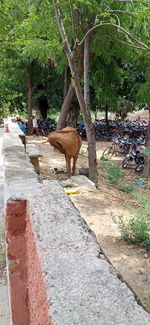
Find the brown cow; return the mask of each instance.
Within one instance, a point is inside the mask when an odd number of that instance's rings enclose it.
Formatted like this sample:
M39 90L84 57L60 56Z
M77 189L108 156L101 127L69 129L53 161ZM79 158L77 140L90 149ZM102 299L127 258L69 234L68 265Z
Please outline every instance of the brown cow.
M51 132L48 136L48 143L49 141L51 145L65 155L66 161L66 169L69 175L70 176L75 174L76 164L76 163L78 156L82 143L81 137L78 134L75 128L69 127L67 127L60 130L55 130L57 131ZM73 158L73 162L72 171L71 169L71 158Z

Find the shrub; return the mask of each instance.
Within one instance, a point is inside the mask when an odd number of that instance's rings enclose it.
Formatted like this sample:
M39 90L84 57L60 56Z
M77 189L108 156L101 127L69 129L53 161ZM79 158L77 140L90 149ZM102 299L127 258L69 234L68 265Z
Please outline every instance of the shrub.
M141 194L139 193L140 194L135 194L131 195L131 197L132 199L137 201L140 205L141 209L140 207L140 214L143 215L143 214L148 218L150 218L150 204L149 193L148 196L145 192L144 196L141 192Z
M123 191L128 194L128 193L132 193L130 192L134 191L134 187L132 183L128 183L130 184L124 184L126 185L122 186L121 190L122 188L122 192Z
M106 165L104 161L102 162L103 166L104 167L102 167L106 175L107 180L111 183L115 184L116 183L125 175L124 172L123 172L121 167L113 162L110 162L110 163Z
M105 156L101 156L100 161L105 162L103 161L108 161L110 159L103 157Z
M133 217L128 221L125 222L125 221L122 216L120 217L119 218L118 222L119 228L121 232L121 237L125 240L130 242L133 243L139 244L148 249L150 249L150 218L148 218L142 215L134 217Z

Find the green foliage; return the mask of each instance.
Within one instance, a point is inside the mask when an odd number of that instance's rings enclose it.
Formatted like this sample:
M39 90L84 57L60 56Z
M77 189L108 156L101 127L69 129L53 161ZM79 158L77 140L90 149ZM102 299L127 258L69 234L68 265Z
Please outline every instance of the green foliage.
M119 94L121 97L122 98L129 102L131 102L135 103L136 101L136 97L137 93L139 90L139 86L141 83L145 83L145 79L144 75L145 71L145 67L141 65L140 61L139 64L128 64L122 65L122 69L124 73L123 83L119 90Z
M141 208L140 208L139 212L142 216L144 214L150 221L150 205L149 194L147 197L146 193L144 196L139 193L140 194L134 194L134 192L131 196L131 198L139 202Z
M150 158L150 150L146 149L142 150L141 152L145 157Z
M128 194L134 191L134 187L132 183L130 183L123 185L121 188L121 190L127 194Z
M63 43L61 39L54 10L53 1L45 0L34 0L30 1L22 0L2 0L0 7L0 40L1 44L0 61L0 98L1 112L6 115L10 112L17 111L23 111L27 106L26 81L27 65L35 63L32 75L32 80L34 91L33 98L34 105L36 105L36 100L41 96L46 97L50 107L60 107L63 99L63 73L66 63L66 59L63 52ZM91 79L90 83L91 97L91 106L94 110L96 106L104 109L107 103L109 110L115 110L120 108L124 99L130 102L134 101L137 91L139 83L132 81L130 77L131 73L130 71L126 73L122 66L130 63L134 66L135 59L139 66L149 62L148 54L142 54L137 50L129 48L117 40L132 43L131 38L123 33L118 29L111 26L103 26L99 29L95 29L92 35L92 51L95 57L95 63L91 67ZM114 23L122 26L131 32L135 38L136 37L149 44L149 22L150 18L147 4L142 2L117 2L106 0L73 0L73 11L75 19L75 24L76 36L79 41L82 39L86 31L87 26L92 27L100 23ZM70 5L70 1L63 0L59 2L67 35L72 49L74 46L74 38L72 24L72 18ZM147 101L148 88L141 88L141 96L146 103ZM42 92L37 90L40 84L43 87ZM51 70L52 65L56 67ZM143 87L148 86L143 83ZM125 77L127 82L124 82Z
M101 156L100 160L103 162L105 162L109 160L109 159L103 156ZM104 169L104 166L103 167Z
M123 64L121 59L117 60L116 57L107 62L108 59L105 60L102 56L96 56L91 63L91 75L90 79L91 99L91 106L93 110L96 107L102 108L100 109L104 111L107 104L109 112L114 111L114 112L118 111L129 112L134 111L137 99L137 94L139 91L140 83L145 87L146 80L144 74L145 68L141 66L141 62L139 65ZM143 103L147 103L144 100ZM147 91L148 95L150 93Z
M144 78L145 76L145 82L143 83L139 83L139 89L137 95L137 102L140 103L149 103L150 101L150 90L149 92L150 88L150 68L147 68L145 72Z
M48 111L48 115L51 119L52 120L56 123L58 122L59 117L59 113L60 113L58 109L54 108L53 108Z
M121 167L113 162L112 161L108 163L109 162L102 161L102 167L104 172L106 176L107 181L113 184L116 184L120 179L124 177L124 172L123 172Z
M132 243L140 244L148 249L150 249L150 218L148 218L142 215L134 217L133 217L128 221L125 222L124 218L122 217L119 218L118 223L121 233L121 235L123 239Z
M139 207L137 211L136 210L136 215L127 220L122 216L118 218L117 222L119 226L121 233L122 238L127 241L134 243L139 244L146 248L150 250L150 204L149 195L145 194L144 196L141 192L138 193L133 193L131 194L131 198L135 200L139 203Z

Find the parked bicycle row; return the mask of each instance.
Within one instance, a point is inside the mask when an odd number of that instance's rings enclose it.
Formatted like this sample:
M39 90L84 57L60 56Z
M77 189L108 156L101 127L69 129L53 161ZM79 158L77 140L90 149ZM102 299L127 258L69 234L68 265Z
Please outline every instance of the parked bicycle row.
M113 120L109 120L107 124L105 120L96 120L93 124L95 128L95 136L97 141L100 140L104 140L111 141L116 135L125 136L129 138L134 139L141 137L145 137L147 132L148 120L127 121ZM39 132L42 135L46 136L50 133L56 130L57 126L57 124L51 119L50 118L43 120L41 119L37 120ZM83 121L82 121L77 124L77 128L76 128L80 136L84 139L86 139L86 131L85 126ZM19 118L17 118L17 122L19 123L20 128L22 128L23 132L26 133L26 123L25 123Z
M148 124L148 120L127 121L113 120L109 120L107 125L105 120L98 120L94 122L96 140L109 140L113 142L109 147L104 150L103 154L103 158L109 159L114 155L118 156L123 154L124 158L122 162L122 167L125 168L129 167L132 162L134 162L136 166L134 171L138 172L142 171L144 167L144 158L143 149L144 151L145 138ZM38 122L39 128L42 132L42 134L47 136L52 131L56 130L56 124L49 118L46 120L39 120ZM81 137L86 139L86 133L85 126L82 120L77 126L77 130Z
M125 122L113 120L109 121L109 128L106 124L105 120L98 120L94 123L95 129L96 138L101 139L113 140L112 141L111 145L105 149L102 155L103 159L110 159L114 155L116 156L121 155L125 156L122 162L122 168L127 168L132 161L136 164L135 171L138 172L142 171L144 167L144 160L145 162L144 153L144 149L146 130L147 132L148 121L143 120L141 121L125 121ZM56 123L49 118L45 120L38 120L38 125L39 131L42 135L46 136L51 132L56 130ZM82 137L86 137L86 133L85 128L83 121L78 124L77 129L79 133ZM26 132L21 128L25 125L23 124L20 125L20 119L17 119L19 125L24 133Z
M126 136L130 138L138 138L141 136L146 136L147 129L148 125L148 120L141 120L133 121L125 120L127 121L113 120L109 120L107 124L105 120L96 120L94 123L96 140L104 140L111 141L113 137L113 136L117 134L122 136ZM85 126L83 121L82 121L78 124L77 129L81 137L86 139L86 131Z
M145 147L134 143L130 146L129 153L127 154L122 162L122 167L125 168L129 167L132 162L134 162L136 166L135 168L135 172L142 172L144 168L145 159L144 155L144 151Z
M111 146L107 147L104 151L102 155L103 160L104 159L110 159L113 155L117 156L119 155L123 155L124 157L123 161L122 162L122 167L125 168L129 167L132 162L134 162L136 166L134 171L138 172L143 171L145 158L144 157L145 143L145 139L142 135L137 139L131 139L120 136L116 136L113 140Z
M48 134L56 130L56 126L57 126L52 119L48 118L49 119L41 120L43 119L37 120L40 133L42 134L40 135L47 136L48 136Z

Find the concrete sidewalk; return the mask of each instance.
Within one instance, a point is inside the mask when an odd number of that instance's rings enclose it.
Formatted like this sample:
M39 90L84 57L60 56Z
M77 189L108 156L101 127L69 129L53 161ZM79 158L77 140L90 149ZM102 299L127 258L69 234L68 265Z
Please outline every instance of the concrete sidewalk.
M5 234L5 228L4 211L3 213L4 207L4 174L3 157L2 153L3 139L3 128L0 127L0 250L2 250L2 255L0 254L2 261L0 259L0 264L3 263L4 256L3 255L3 248L5 245L5 238L4 240ZM6 269L1 271L0 272L2 273L0 276L0 325L11 325L10 316L9 300L8 295L8 287L7 282ZM2 267L3 269L3 264Z

